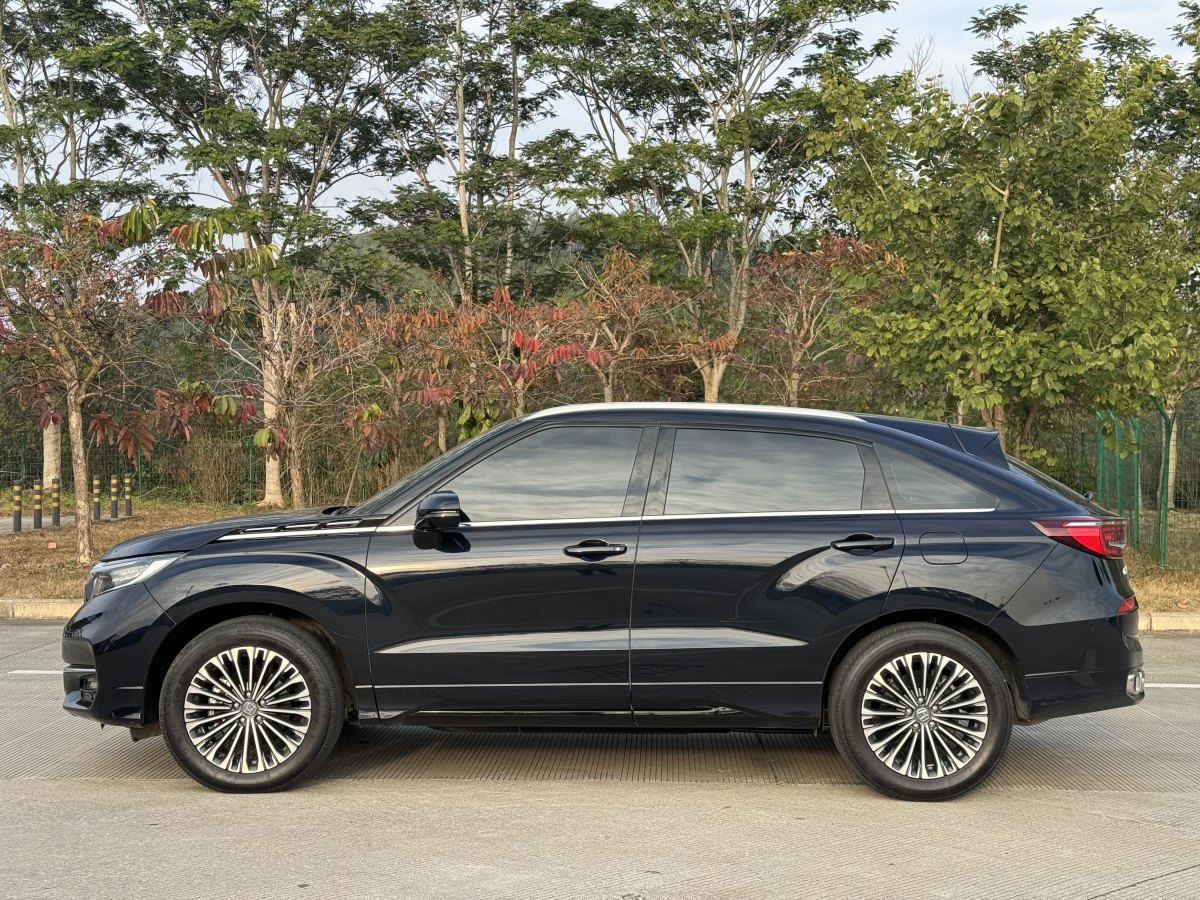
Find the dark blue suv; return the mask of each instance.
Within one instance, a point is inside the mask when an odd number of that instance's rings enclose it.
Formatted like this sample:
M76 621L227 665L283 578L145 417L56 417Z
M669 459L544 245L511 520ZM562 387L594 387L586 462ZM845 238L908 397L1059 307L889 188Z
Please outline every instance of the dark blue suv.
M66 709L147 736L161 731L177 761L198 781L224 791L283 789L315 770L335 745L344 721L407 723L456 728L509 727L830 731L848 764L868 783L894 797L937 800L964 792L988 776L1005 750L1012 724L1138 703L1144 697L1136 603L1122 558L1125 523L1044 475L1004 456L993 432L921 421L782 408L684 404L607 404L552 409L505 423L452 450L358 507L293 512L177 529L132 540L111 549L89 575L85 603L64 630Z

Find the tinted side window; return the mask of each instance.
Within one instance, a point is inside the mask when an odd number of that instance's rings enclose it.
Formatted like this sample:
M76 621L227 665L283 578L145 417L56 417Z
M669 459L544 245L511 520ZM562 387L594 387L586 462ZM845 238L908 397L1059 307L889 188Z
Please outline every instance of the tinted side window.
M641 435L641 427L552 427L530 435L500 449L449 481L444 487L457 493L464 512L472 522L616 517L621 515Z
M857 447L854 443L811 436L778 433L711 429L679 429L676 433L664 513L669 515L692 514L860 510L866 473Z
M993 496L933 464L882 445L876 445L875 449L886 479L894 507L898 510L937 509L993 509L997 504Z

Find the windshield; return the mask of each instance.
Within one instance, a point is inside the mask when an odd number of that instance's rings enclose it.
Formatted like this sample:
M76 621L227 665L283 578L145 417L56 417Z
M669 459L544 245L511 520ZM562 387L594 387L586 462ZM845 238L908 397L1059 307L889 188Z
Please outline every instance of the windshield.
M397 511L404 496L410 489L435 469L452 463L472 450L484 436L491 436L502 430L506 430L518 420L512 420L481 433L420 466L396 483L385 489L344 514L359 516L389 515Z

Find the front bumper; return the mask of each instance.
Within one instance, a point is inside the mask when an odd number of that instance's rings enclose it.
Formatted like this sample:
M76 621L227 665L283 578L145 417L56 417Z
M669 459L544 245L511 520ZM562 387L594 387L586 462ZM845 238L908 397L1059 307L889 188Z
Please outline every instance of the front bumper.
M86 602L64 628L62 643L64 694L63 708L73 714L127 727L141 727L156 719L155 711L146 707L146 687L155 655L173 624L143 585L139 583L105 592Z

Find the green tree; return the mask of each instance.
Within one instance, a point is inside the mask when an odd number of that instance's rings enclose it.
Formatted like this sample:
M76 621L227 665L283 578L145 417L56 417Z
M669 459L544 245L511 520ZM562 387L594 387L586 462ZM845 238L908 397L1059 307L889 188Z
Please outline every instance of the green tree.
M853 68L888 50L890 38L866 50L849 24L862 15L891 8L888 0L627 0L612 7L585 0L569 0L544 22L542 62L546 76L560 92L577 100L588 118L584 134L559 129L535 146L548 172L561 172L566 180L554 194L579 204L607 235L641 254L648 247L658 251L659 263L685 295L675 321L676 343L690 356L703 383L704 399L715 402L746 322L750 275L759 252L775 232L805 215L809 196L823 174L806 153L817 98L808 65L817 49Z
M1017 454L1028 441L1038 415L1072 397L1099 407L1123 407L1158 388L1176 340L1172 295L1189 264L1171 249L1175 224L1165 212L1175 171L1171 153L1139 141L1144 114L1170 73L1169 60L1151 55L1144 40L1101 26L1094 14L1076 18L1069 27L1016 38L1024 8L1003 5L972 19L972 33L993 45L973 58L985 88L960 101L938 78L919 82L913 73L862 81L836 63L827 69L824 98L832 119L823 144L835 174L830 191L838 213L869 241L880 243L900 260L863 279L880 289L880 300L864 307L857 336L865 351L914 388L943 384L959 415L976 412Z
M303 339L287 268L311 262L318 250L343 230L345 222L336 215L334 191L349 180L378 170L384 129L379 100L388 78L399 78L424 55L421 39L404 4L377 6L362 0L306 0L285 4L207 0L182 3L153 0L123 10L113 7L112 34L96 43L89 58L114 75L132 110L161 132L186 169L181 176L205 175L200 194L208 187L224 230L246 251L279 257L284 266L251 272L232 306L210 291L201 310L205 319L245 323L244 345L256 355L254 368L261 373L263 427L282 435L280 411L289 405L286 363L291 345ZM263 504L284 504L279 442L272 442L266 466Z
M486 300L497 287L519 296L532 285L550 237L542 223L555 214L538 203L521 147L522 132L548 112L549 90L531 81L530 39L544 6L543 0L460 0L450 3L419 0L408 7L427 43L423 59L412 69L401 73L385 67L380 91L387 120L386 171L395 181L392 199L364 201L359 212L368 221L386 225L377 232L379 239L399 256L431 271L446 287L446 293L462 304Z

